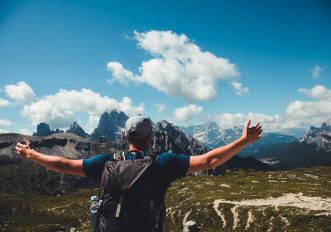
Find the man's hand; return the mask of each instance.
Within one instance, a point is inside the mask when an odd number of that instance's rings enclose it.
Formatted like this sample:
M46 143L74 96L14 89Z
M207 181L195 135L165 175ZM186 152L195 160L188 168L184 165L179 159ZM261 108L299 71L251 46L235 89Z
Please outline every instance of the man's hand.
M31 158L31 153L35 150L31 149L31 142L26 139L25 137L24 142L24 144L18 143L17 144L15 148L17 153L20 154L21 157L25 159L27 158L27 159Z
M248 120L245 125L243 129L243 131L242 138L250 144L253 143L262 137L261 135L263 130L262 131L262 127L259 122L258 124L257 124L253 127L249 127L251 122L251 120Z

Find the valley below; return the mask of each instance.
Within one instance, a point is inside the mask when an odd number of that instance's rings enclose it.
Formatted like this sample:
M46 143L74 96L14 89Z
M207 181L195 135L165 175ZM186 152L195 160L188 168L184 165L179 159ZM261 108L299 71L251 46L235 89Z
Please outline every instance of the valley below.
M167 210L166 225L170 231L182 231L184 222L195 221L201 231L331 231L331 167L315 167L289 170L285 171L262 171L242 170L230 171L222 176L191 176L177 180L168 190L166 201ZM39 183L32 183L26 168L26 180L18 184L13 181L14 176L10 176L5 174L9 169L14 171L17 164L8 164L1 167L0 231L90 231L89 208L89 200L91 195L98 195L98 187L61 185L61 190L52 184L56 178L63 179L62 175L52 174Z

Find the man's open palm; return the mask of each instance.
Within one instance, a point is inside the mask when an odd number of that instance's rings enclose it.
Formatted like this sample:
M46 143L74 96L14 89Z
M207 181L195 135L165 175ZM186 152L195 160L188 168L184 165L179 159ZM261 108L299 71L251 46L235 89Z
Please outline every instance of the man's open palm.
M263 130L262 131L262 127L259 122L254 126L253 127L249 127L251 122L251 120L248 120L245 125L243 129L243 135L242 135L244 139L245 139L250 143L254 143L254 142L262 137L261 135Z

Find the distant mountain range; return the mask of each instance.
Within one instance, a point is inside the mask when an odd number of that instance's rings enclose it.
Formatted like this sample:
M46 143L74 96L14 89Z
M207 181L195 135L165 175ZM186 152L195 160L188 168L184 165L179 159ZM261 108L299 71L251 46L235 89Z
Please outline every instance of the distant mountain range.
M326 166L331 166L331 120L326 121L319 127L310 127L309 131L302 137L290 143L282 144L277 144L273 146L267 146L263 147L259 150L254 153L254 157L258 158L264 162L273 164L273 167L277 169L286 169L303 167Z
M299 138L289 135L277 133L264 133L262 139L244 149L227 164L235 163L227 167L230 169L239 167L241 162L238 158L253 157L275 168L287 168L322 165L331 165L330 158L331 144L330 140L331 134L331 119L327 122L323 123L320 128L312 127L303 137ZM228 129L221 128L217 123L213 122L205 124L186 127L180 127L164 120L154 124L154 139L153 152L159 153L169 151L179 154L195 155L204 153L211 149L228 144L240 137L242 133L242 128L236 127ZM67 137L66 134L74 134L80 136L76 138L86 139L90 145L86 145L94 148L89 149L88 155L92 155L100 152L108 153L116 149L126 149L127 146L126 141L122 137L125 123L128 118L127 114L115 111L105 112L101 115L98 125L90 136L86 131L75 121L65 133L58 129L52 131L46 123L40 123L37 127L37 132L33 134L42 142L37 143L37 147L50 143L54 145L45 145L46 147L55 146L67 147L63 151L41 148L43 151L58 154L64 154L80 152L75 146L71 151L63 140L55 139L61 137L71 141L73 137ZM0 141L0 155L8 152L6 145L8 141L5 144L1 136ZM244 168L255 167L262 169L266 168L254 163ZM46 136L47 138L41 138L38 136Z
M220 146L223 146L232 142L239 138L242 134L242 128L236 127L229 129L225 129L221 128L216 122L211 122L206 124L186 127L183 127L182 130L186 133L194 137L200 142L206 146L212 149L216 148ZM260 150L262 148L268 146L272 146L278 144L287 144L292 142L296 140L296 137L277 133L264 133L262 139L249 146L239 153L239 155L244 157L253 156L255 152Z

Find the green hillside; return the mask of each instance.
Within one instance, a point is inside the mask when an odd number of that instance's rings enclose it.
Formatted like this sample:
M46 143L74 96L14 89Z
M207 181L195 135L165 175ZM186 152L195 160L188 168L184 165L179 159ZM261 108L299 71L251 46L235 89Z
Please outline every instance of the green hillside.
M322 167L320 168L300 169L288 171L270 171L266 172L244 171L232 171L223 176L204 176L186 177L175 182L169 189L166 200L167 210L167 223L172 231L181 231L183 222L191 220L196 221L202 231L331 231L331 168ZM98 189L79 189L74 191L64 190L59 194L50 196L46 194L29 192L15 191L9 191L2 191L0 200L0 230L5 231L69 231L73 226L79 231L90 231L89 222L89 197L98 193ZM4 187L1 183L5 181L2 177L0 184L3 190ZM0 171L4 170L3 166Z

